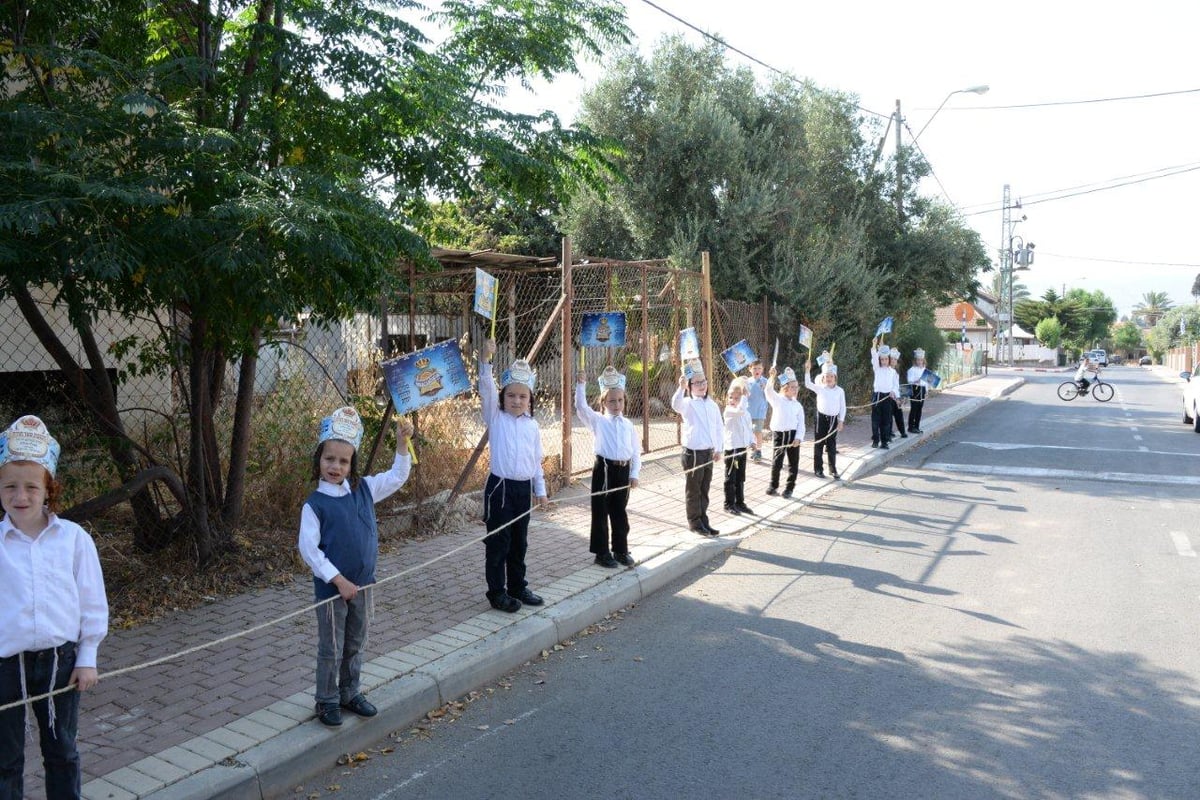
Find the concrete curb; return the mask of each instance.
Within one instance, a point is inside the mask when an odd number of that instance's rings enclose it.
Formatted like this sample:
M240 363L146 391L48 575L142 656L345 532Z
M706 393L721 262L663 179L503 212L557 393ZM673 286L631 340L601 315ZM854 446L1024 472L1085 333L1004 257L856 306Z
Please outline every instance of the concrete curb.
M926 438L956 425L988 402L1011 393L1026 381L1018 376L988 395L970 398L928 419L924 434L901 441L889 449L843 454L842 482L810 477L799 482L794 499L771 498L769 509L737 531L720 537L699 539L690 534L664 534L657 542L662 549L631 569L616 572L590 566L541 590L548 604L536 610L527 607L512 616L490 610L445 631L364 663L363 682L380 714L367 720L348 715L340 728L325 728L314 722L311 696L300 693L178 748L179 758L163 760L160 767L187 774L171 783L166 776L157 776L159 758L152 757L127 767L126 779L144 780L147 791L129 792L129 782L98 779L85 785L85 798L110 800L145 797L157 800L248 799L279 797L330 767L330 752L357 753L396 730L411 727L430 711L493 681L613 613L643 599L727 551L773 521L787 517L853 477L887 463Z

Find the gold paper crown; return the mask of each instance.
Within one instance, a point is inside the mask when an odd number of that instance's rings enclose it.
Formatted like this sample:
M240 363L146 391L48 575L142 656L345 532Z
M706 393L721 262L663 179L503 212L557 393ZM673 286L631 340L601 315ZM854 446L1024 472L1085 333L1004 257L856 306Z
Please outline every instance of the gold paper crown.
M416 368L422 370L426 368L430 365L431 361L428 357L423 356L415 361L414 364Z

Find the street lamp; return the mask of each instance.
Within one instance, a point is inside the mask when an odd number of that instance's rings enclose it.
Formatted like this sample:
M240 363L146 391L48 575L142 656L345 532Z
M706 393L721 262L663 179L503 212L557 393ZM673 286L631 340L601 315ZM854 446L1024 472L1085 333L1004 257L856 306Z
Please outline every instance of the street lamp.
M946 104L950 98L956 94L963 93L970 93L978 95L982 95L989 91L989 85L979 85L953 91L949 93L937 108L917 134L912 138L915 143Z

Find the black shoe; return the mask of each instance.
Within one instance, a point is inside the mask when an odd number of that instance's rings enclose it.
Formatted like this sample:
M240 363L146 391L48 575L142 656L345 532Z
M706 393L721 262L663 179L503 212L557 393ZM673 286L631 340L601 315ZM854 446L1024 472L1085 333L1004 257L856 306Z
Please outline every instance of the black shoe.
M902 433L904 432L900 433L900 438L908 438L908 437L907 433Z
M923 434L922 430L918 428L914 429L910 429L910 433L919 434Z
M508 613L514 613L520 610L521 606L521 602L505 593L501 592L496 594L490 593L487 594L488 600L493 608Z
M889 444L887 443L882 443L884 444L880 445L880 449L884 449L885 450L889 449Z
M738 504L737 507L739 511L743 514L752 515L756 514L748 507L744 504Z
M377 708L371 703L361 693L354 696L350 701L342 703L341 707L346 709L361 717L374 717L377 713Z
M782 497L786 499L792 498L793 490L789 489L785 489L782 493Z
M701 535L708 535L708 530L706 526L700 525L689 525L689 530L693 532L697 533Z
M871 446L874 450L880 447L880 444L877 442L872 442Z
M774 496L778 494L777 488L773 487L769 487L765 493L770 496Z
M738 515L742 512L734 505L728 504L724 504L724 511L728 514L734 515Z
M628 567L633 567L636 563L629 553L614 553L613 556L618 564Z
M331 727L341 726L343 721L340 709L337 704L321 704L316 707L317 719L324 725Z
M835 470L831 470L831 477L835 480L840 480L840 476L839 472Z
M710 525L705 524L706 535L714 536L718 536L721 532L719 530L714 528Z
M544 599L527 588L512 597L522 604L532 606L539 606L544 605Z
M824 472L822 471L817 471L813 473L816 477L824 479L826 476Z
M605 568L614 568L618 567L618 563L611 553L606 552L595 555L594 563Z

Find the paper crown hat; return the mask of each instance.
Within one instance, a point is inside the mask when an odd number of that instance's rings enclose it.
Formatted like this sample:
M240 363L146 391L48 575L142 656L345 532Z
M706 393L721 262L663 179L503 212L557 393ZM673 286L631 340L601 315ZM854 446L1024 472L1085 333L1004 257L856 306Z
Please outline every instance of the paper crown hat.
M890 346L886 345L881 345L878 349L877 355L880 357L890 357L892 352Z
M41 419L32 415L26 415L14 421L10 427L0 435L0 465L20 461L35 462L43 467L54 477L60 452L60 445L50 434Z
M917 359L921 359L925 358L925 352L923 348L918 348L913 351L913 357Z
M690 381L695 380L702 380L706 379L705 373L702 363L697 359L692 359L685 362L683 368L685 377Z
M786 367L782 373L777 377L781 386L797 381L794 370L790 367Z
M616 388L624 391L626 384L626 376L618 373L614 366L609 365L605 368L597 378L597 383L602 391Z
M357 450L361 446L364 430L362 421L357 411L352 407L347 406L338 409L329 416L322 419L319 431L318 444L333 439L344 441L350 444Z
M826 361L822 366L821 370L822 374L831 374L835 376L839 373L836 364L830 361Z
M536 385L536 372L525 359L517 359L503 373L501 380L501 389L511 384L516 383L526 386L532 394Z

